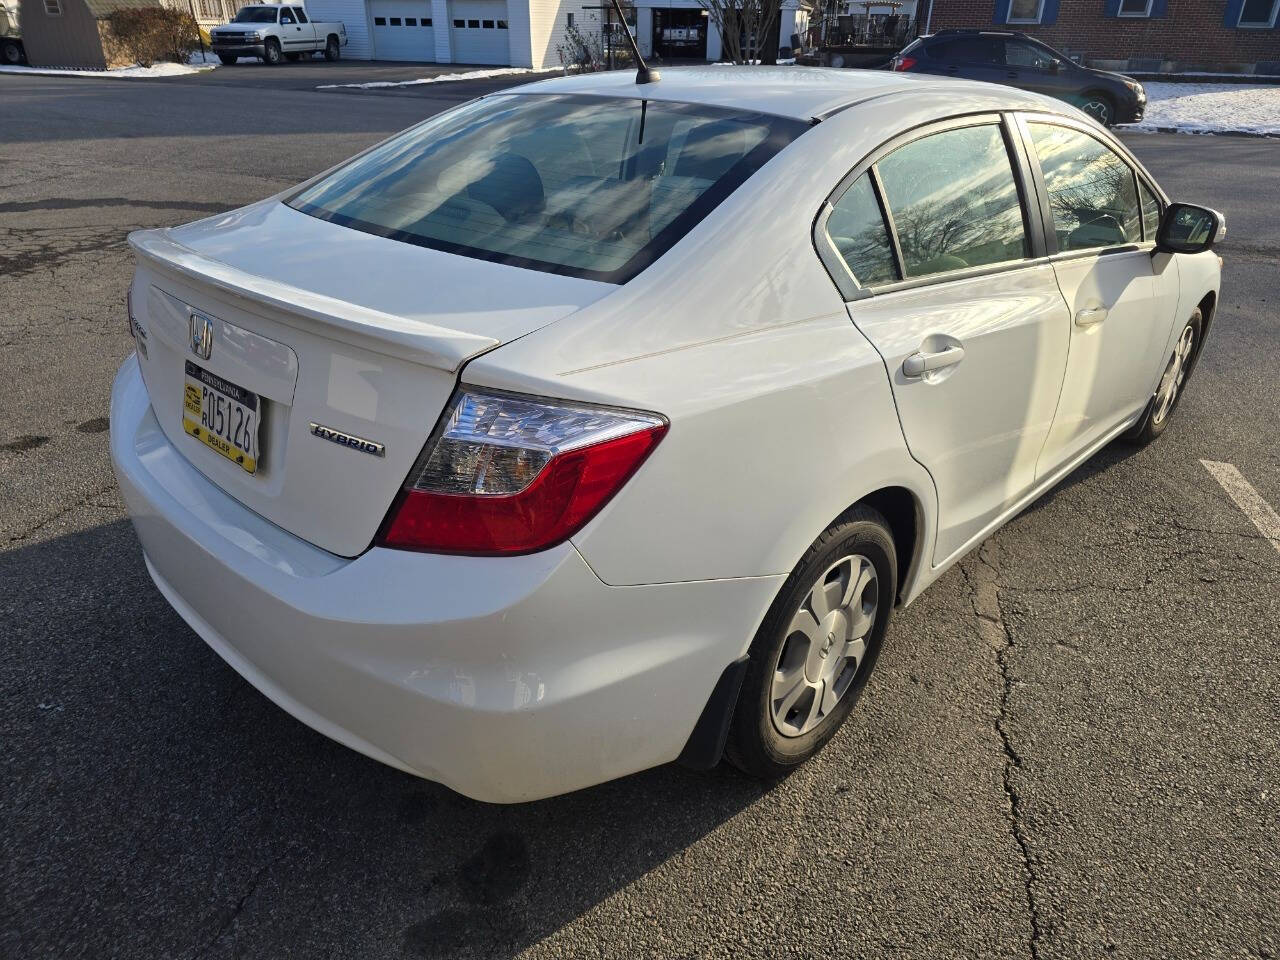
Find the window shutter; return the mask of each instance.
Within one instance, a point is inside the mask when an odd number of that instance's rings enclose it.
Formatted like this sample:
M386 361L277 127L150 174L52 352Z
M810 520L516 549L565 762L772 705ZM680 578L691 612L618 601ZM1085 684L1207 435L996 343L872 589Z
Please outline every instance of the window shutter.
M1121 0L1105 0L1104 13L1105 17L1118 17Z
M1011 0L995 0L994 13L993 22L997 24L1007 24L1008 20Z
M1237 28L1245 0L1228 0L1226 7L1224 18L1224 25L1231 28Z
M1044 0L1042 15L1040 22L1043 25L1050 25L1056 22L1059 5L1059 0Z
M1153 0L1150 15L1151 18L1163 18L1167 16L1167 0Z

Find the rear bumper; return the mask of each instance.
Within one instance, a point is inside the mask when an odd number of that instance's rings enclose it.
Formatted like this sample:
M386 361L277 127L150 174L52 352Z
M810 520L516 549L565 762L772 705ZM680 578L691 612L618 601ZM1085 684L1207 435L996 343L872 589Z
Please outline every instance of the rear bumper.
M418 554L375 548L354 559L339 558L302 541L246 509L199 474L168 441L156 421L135 356L117 374L111 405L111 456L153 580L177 612L228 663L268 697L310 727L373 758L489 802L517 802L566 792L673 760L679 755L725 666L742 654L783 578L773 577L629 587L606 587L569 543L531 556L493 559Z

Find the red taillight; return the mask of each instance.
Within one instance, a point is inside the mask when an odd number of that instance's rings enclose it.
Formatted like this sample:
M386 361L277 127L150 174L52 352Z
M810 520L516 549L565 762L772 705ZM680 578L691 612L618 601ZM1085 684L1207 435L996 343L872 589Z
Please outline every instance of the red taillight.
M388 516L377 542L382 546L431 552L479 555L509 555L534 552L565 541L587 523L630 478L668 430L666 422L654 415L557 403L507 395L466 391L453 401L444 431L429 447Z
M908 56L899 56L894 59L893 67L894 71L909 71L919 62L916 58Z

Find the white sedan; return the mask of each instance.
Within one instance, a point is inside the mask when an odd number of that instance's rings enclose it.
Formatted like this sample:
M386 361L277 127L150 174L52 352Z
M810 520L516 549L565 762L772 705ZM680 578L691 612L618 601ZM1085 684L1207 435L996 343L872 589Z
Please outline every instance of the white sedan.
M822 748L852 710L886 636L890 615L1013 515L1115 437L1149 442L1166 429L1213 322L1219 287L1221 215L1170 201L1142 165L1106 131L1061 102L1010 88L887 72L720 67L675 69L644 85L622 72L550 80L487 96L432 118L285 194L183 227L135 233L129 324L137 345L113 385L110 449L155 584L193 629L258 689L311 727L376 759L487 801L514 802L558 794L674 760L705 767L726 756L752 775L780 777Z

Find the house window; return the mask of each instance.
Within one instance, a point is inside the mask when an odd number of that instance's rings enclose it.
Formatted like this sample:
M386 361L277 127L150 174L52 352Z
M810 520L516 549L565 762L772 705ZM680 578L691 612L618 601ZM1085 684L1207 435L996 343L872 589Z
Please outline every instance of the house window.
M1007 23L1040 23L1042 18L1044 0L1011 0Z
M1255 28L1270 28L1276 24L1278 8L1280 10L1280 0L1243 0L1237 26Z
M47 15L53 17L62 16L61 0L44 0L44 8Z
M569 12L567 15L567 28L574 28L575 24L575 16L573 12Z
M1153 0L1120 0L1117 15L1121 17L1150 17Z

